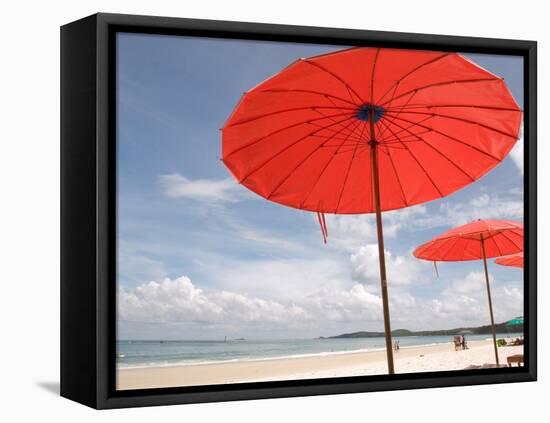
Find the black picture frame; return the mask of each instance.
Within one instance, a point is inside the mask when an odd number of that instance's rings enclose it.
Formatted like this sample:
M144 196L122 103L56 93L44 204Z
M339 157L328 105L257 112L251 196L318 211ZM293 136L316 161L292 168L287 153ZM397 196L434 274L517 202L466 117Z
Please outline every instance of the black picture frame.
M533 41L512 40L295 26L98 13L61 27L61 395L65 397L97 409L330 394L531 381L537 378L537 193L537 158L536 147L537 113L537 44ZM116 225L115 214L116 200L115 167L116 163L115 70L115 34L120 31L142 33L342 45L358 45L518 55L524 57L524 140L524 221L527 238L525 246L527 261L524 274L525 348L526 366L512 369L491 369L339 378L119 391L115 389L115 363Z

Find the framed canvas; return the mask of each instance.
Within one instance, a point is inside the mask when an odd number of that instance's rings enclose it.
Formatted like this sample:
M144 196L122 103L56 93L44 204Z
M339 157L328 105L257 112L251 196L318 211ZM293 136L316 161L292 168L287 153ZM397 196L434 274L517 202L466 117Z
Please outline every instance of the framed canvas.
M536 42L526 41L107 14L96 14L61 27L61 395L95 408L109 408L513 382L536 380Z

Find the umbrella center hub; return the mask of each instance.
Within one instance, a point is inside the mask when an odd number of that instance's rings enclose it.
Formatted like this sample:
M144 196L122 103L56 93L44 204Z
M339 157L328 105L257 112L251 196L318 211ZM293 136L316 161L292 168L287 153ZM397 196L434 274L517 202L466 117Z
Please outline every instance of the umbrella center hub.
M382 118L386 111L383 107L368 103L365 103L358 108L356 112L356 118L360 120L368 122L372 118L375 124Z

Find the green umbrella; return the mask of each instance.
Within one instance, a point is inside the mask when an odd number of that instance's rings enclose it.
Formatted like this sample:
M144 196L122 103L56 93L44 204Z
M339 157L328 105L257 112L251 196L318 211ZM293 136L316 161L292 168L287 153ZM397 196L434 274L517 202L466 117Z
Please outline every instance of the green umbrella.
M524 320L523 316L519 316L521 317L516 317L506 322L506 326L511 326L522 325L524 324Z

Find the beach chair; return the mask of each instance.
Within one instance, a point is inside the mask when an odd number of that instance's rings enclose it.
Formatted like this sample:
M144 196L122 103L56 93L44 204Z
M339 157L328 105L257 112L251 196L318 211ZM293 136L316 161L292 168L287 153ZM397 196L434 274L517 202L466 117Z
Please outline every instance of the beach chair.
M458 335L456 336L454 336L454 341L455 351L457 351L460 349L462 349L462 337Z
M518 367L520 367L524 365L524 358L523 354L516 354L518 355L514 355L507 357L508 368L509 367L513 367L512 366L513 363L517 363Z

